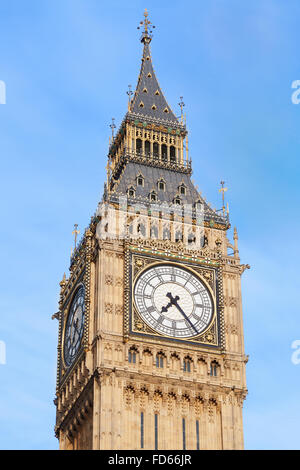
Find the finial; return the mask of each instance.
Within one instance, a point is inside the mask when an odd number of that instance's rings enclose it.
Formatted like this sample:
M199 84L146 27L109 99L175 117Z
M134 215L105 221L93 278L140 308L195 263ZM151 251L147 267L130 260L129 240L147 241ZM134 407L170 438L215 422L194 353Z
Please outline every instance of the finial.
M234 227L234 237L233 235L234 241L234 256L237 257L239 256L238 243L238 236L236 227Z
M107 191L109 194L110 190L110 182L111 172L111 168L109 159L108 158L107 167L106 165L107 175Z
M110 124L110 128L112 129L112 139L111 143L115 142L114 141L114 130L116 127L114 120L115 122L115 118L112 118L112 124Z
M222 192L222 204L223 216L225 216L225 205L223 204L225 204L224 200L225 201L224 193L229 189L224 187L225 182L223 181L220 182L220 183L221 185L221 189L220 187L219 192Z
M74 224L74 232L73 230L72 235L74 235L74 251L76 250L77 240L77 236L80 232L81 231L77 230L78 228L78 224Z
M128 96L128 111L130 111L131 97L133 95L133 91L131 90L132 86L133 85L128 85L128 91L126 93Z
M60 286L63 287L65 286L66 282L66 274L64 273L62 280L60 283Z
M142 27L144 28L142 34L141 38L141 42L148 44L151 42L152 38L152 34L153 30L150 28L153 28L154 30L155 26L148 20L148 12L146 8L144 12L144 17L145 17L144 21L141 21L139 26L136 28L139 29Z
M183 112L183 108L185 105L185 103L183 101L183 96L180 97L180 102L177 104L180 106L181 112L181 123L183 123L183 119L184 117Z

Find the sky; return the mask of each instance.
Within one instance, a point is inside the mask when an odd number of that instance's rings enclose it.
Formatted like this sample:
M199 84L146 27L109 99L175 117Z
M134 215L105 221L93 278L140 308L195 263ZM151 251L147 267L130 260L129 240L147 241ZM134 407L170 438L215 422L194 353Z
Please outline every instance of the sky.
M245 353L249 355L247 370L248 395L244 407L244 436L246 449L299 449L299 388L300 360L291 343L300 339L299 310L299 191L300 105L292 103L292 81L300 80L299 31L300 5L299 0L187 0L143 1L57 0L0 0L0 80L6 84L6 104L0 104L0 144L1 174L0 197L1 223L0 239L2 266L0 274L0 358L5 344L6 364L0 364L0 449L58 449L58 442L54 436L57 324L50 316L58 310L59 284L64 272L68 273L73 225L77 222L82 235L102 196L111 119L115 118L118 127L127 110L127 87L136 85L142 51L137 28L146 7L156 28L151 47L154 66L161 87L172 109L179 115L179 97L183 96L189 132L189 148L193 163L193 178L208 201L215 207L221 208L219 188L221 179L226 182L231 224L238 230L241 261L252 267L243 274L242 287L245 342Z

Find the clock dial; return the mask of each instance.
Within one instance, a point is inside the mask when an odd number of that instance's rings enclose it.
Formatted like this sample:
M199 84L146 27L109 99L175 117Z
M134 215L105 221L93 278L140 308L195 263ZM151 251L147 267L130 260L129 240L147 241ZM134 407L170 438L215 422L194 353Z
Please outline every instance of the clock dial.
M70 307L66 325L65 329L64 348L64 359L67 366L70 366L74 360L78 351L80 347L83 334L84 326L85 302L85 290L82 284L78 289L73 299Z
M213 304L211 296L208 289L202 281L190 270L173 265L167 264L162 264L149 268L140 275L137 280L134 287L134 299L136 307L140 315L149 326L161 334L177 338L186 338L198 335L206 329L210 323L213 317Z

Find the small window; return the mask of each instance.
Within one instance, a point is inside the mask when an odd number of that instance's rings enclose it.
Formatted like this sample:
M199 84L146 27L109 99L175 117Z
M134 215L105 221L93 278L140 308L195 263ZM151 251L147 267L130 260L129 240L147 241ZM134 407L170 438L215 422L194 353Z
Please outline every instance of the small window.
M181 195L186 195L186 189L185 185L181 184L183 185L179 186L179 191Z
M161 179L158 183L158 189L161 191L165 191L165 182L162 180Z
M144 107L144 103L142 102L140 102L139 107L143 108Z
M169 229L167 228L166 227L163 231L163 240L170 240L171 238L171 234Z
M176 243L184 241L183 240L183 235L181 231L177 231L175 235L175 241Z
M164 366L164 358L162 354L157 354L156 359L156 367L159 368L163 368Z
M217 362L213 361L211 364L210 372L210 376L212 376L216 377L218 374L218 366Z
M148 92L147 88L144 88L143 91L143 93L148 93Z
M136 351L132 350L130 350L128 354L128 362L130 363L134 363L135 365L136 361Z
M137 185L140 186L144 186L144 178L142 176L138 176L137 179Z
M194 234L189 234L188 239L188 244L191 244L196 242L196 238Z
M151 192L153 193L150 193L150 201L154 202L157 201L157 196L155 192Z
M164 113L169 113L169 112L168 108L165 108L164 111Z
M180 205L181 203L181 199L178 197L176 197L174 201L174 202L176 205Z
M147 78L152 78L152 76L150 72L149 72L147 76L149 77Z
M183 368L184 372L190 373L191 371L191 360L187 358L185 358L183 364Z
M176 162L176 151L174 146L172 145L170 148L170 161L172 162Z
M160 94L159 90L156 90L155 95L157 96L161 95Z
M135 197L135 189L132 187L128 189L128 196L131 197Z
M152 107L152 110L156 110L157 109L155 103Z
M137 233L139 233L143 236L145 236L146 232L145 229L145 225L143 224L138 224L137 227Z

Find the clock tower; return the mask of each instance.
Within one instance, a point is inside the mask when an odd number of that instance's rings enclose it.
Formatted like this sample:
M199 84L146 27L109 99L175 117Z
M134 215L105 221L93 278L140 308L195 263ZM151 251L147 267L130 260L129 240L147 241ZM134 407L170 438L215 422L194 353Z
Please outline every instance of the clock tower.
M145 10L145 20L141 22L143 51L141 67L135 92L128 91L128 110L117 132L113 123L107 163L107 176L102 201L71 258L69 277L61 281L59 311L53 316L59 320L57 382L55 403L57 411L55 430L61 449L150 449L155 450L174 449L243 449L242 407L246 395L245 364L241 292L241 275L248 266L240 263L237 232L235 228L232 243L226 235L231 223L224 204L224 185L222 181L223 206L220 211L214 210L203 198L191 181L192 166L188 151L188 134L182 110L184 105L181 98L181 117L177 118L166 100L155 75L150 50L153 28Z

